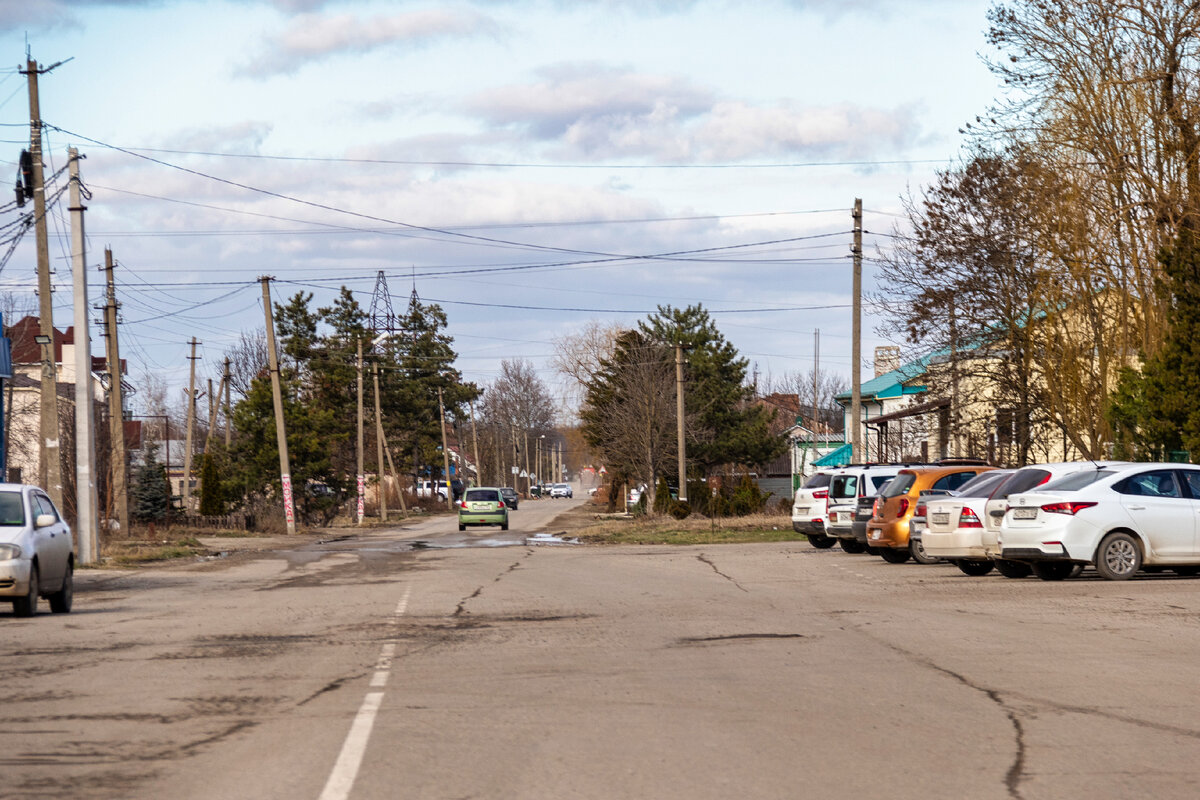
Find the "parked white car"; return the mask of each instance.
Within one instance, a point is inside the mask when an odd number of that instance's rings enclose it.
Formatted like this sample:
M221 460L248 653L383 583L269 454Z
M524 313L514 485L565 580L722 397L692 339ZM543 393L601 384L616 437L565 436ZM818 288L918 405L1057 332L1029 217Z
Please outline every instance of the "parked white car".
M985 575L996 566L988 554L983 542L985 507L992 494L1016 470L993 470L981 474L955 491L945 495L932 495L922 498L911 523L910 542L914 536L920 543L920 549L927 557L951 561L966 575ZM1029 566L1015 563L1018 572L1024 569L1024 575L1029 575ZM1008 577L1022 577L1014 574Z
M859 541L854 534L854 523L858 508L858 498L863 497L873 497L900 472L901 466L854 465L837 470L831 478L828 500L828 519L826 523L826 535L835 537L843 550L850 553L861 553L869 550L865 540Z
M794 531L805 534L810 544L819 549L825 549L831 547L836 543L836 539L826 535L825 528L829 489L834 470L820 470L813 474L794 494L792 510L792 522Z
M52 613L66 613L71 610L73 599L74 544L71 531L48 496L39 488L18 484L0 484L0 599L11 599L15 616L26 617L36 614L39 596L48 598Z
M1197 542L1197 519L1200 515L1200 466L1181 463L1115 464L1066 476L1035 490L1010 496L998 539L1002 558L1029 563L1038 577L1047 580L1062 580L1079 564L1092 564L1102 577L1112 580L1128 580L1145 566L1168 567L1183 575L1200 574L1200 546Z

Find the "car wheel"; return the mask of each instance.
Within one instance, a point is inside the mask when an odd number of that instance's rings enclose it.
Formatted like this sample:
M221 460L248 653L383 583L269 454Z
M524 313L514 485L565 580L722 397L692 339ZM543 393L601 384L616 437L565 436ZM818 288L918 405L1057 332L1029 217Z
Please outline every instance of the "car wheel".
M1040 579L1046 581L1060 581L1065 579L1070 576L1075 567L1074 563L1066 561L1040 561L1034 563L1032 567L1034 574Z
M884 561L891 564L899 564L907 562L911 556L909 549L902 549L882 548L880 554Z
M940 563L941 559L927 555L923 546L922 540L919 538L909 540L909 551L913 560L920 564L926 565Z
M870 555L876 556L880 556L884 549L866 545L865 548L866 552Z
M806 535L809 542L815 549L828 549L833 547L836 543L836 539L823 534L811 533Z
M36 613L39 593L39 575L37 566L35 562L31 567L28 593L24 596L13 600L14 615L18 617L30 617Z
M1096 553L1095 566L1100 575L1109 580L1128 580L1140 569L1142 559L1140 547L1134 537L1126 533L1115 532L1110 534L1103 539Z
M49 596L48 599L51 611L59 614L71 612L73 600L73 563L68 561L62 585L59 591Z
M458 529L461 532L466 530L466 525L459 522Z
M840 546L845 552L855 554L863 553L866 549L863 544L854 539L840 538L839 537L838 542Z
M997 571L1006 578L1016 579L1028 577L1032 574L1032 567L1026 563L1015 561L999 559L995 561L995 566Z
M1200 566L1190 565L1182 565L1170 568L1178 575L1188 577L1194 576L1200 573Z
M506 531L509 529L509 524L507 518L506 518L504 522L501 523L501 530Z
M992 561L971 560L959 559L954 564L966 575L974 577L982 576L990 573L995 565Z

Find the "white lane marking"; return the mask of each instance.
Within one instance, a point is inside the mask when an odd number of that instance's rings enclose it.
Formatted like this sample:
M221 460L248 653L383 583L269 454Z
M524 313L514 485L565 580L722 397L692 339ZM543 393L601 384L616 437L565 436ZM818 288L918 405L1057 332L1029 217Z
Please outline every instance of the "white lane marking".
M348 798L367 746L376 714L382 702L383 692L368 692L355 718L337 761L321 795L319 800L344 800Z
M347 800L359 770L373 727L374 721L384 695L384 691L372 691L367 693L350 729L334 767L318 800ZM382 690L386 685L396 651L396 641L383 642L369 688ZM412 589L409 584L394 611L394 616L397 622L406 612Z

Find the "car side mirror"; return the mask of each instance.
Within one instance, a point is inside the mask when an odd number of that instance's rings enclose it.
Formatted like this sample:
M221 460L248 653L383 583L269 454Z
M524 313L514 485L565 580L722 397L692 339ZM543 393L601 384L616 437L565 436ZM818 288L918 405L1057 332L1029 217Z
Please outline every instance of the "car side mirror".
M41 514L36 517L35 523L35 527L39 529L53 525L58 521L52 514Z

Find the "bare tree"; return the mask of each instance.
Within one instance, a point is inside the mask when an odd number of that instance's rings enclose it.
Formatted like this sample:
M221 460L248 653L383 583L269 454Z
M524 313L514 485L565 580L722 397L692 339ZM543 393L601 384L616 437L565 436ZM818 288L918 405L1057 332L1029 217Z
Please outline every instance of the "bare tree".
M588 385L600 368L602 362L613 354L617 339L625 329L615 323L605 323L593 320L577 333L558 338L554 344L555 352L551 362L553 366L566 380L566 402L569 413L576 416L586 394Z
M226 351L225 356L230 362L230 384L233 394L240 398L248 394L251 383L267 368L268 355L265 329L257 329L249 332L242 331L237 342Z

